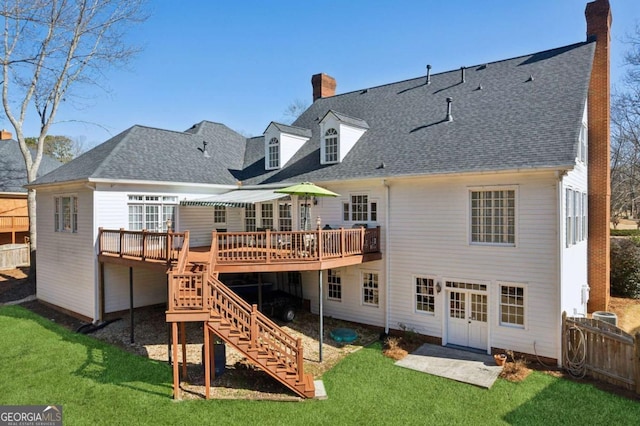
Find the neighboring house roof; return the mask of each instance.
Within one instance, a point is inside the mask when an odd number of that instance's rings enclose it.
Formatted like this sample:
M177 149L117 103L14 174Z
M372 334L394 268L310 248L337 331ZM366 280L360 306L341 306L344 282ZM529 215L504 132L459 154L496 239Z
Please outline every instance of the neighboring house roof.
M17 140L2 140L0 143L0 192L15 193L26 193L27 189L23 187L27 182L27 174L24 159ZM47 155L43 155L37 175L41 176L61 166L61 162ZM35 150L32 150L32 155L35 156Z
M40 184L92 178L205 183L250 185L266 183L316 182L379 177L497 171L546 168L567 169L575 165L580 130L588 92L595 42L585 42L524 56L465 68L465 82L461 82L461 69L432 75L430 84L422 77L318 99L290 126L274 123L282 131L311 137L280 170L264 169L264 137L245 138L220 123L201 122L185 132L179 132L135 126L36 181ZM320 121L330 110L343 122L368 129L340 163L320 165ZM448 97L452 99L452 122L446 119ZM207 142L208 159L201 151L203 141Z
M203 121L184 132L179 132L139 126L134 126L82 155L51 173L38 179L34 184L47 184L59 182L93 179L136 180L172 182L223 184L235 185L237 182L232 173L233 169L242 169L246 141L244 137L221 124ZM206 156L203 142L206 142Z

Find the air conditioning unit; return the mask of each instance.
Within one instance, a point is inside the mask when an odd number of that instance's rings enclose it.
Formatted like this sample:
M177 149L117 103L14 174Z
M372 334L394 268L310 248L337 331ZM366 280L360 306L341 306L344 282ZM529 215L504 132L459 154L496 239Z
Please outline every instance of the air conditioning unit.
M600 311L596 311L592 313L592 318L607 322L615 326L617 326L618 322L618 319L616 314L612 312Z

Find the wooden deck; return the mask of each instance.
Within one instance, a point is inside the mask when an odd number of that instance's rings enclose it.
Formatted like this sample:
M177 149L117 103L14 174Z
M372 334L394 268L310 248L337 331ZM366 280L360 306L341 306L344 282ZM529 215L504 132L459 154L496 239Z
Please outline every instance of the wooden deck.
M109 263L118 263L130 266L138 266L168 268L184 255L187 263L204 266L218 273L235 272L255 272L302 271L326 269L358 264L381 259L379 228L365 229L347 229L308 231L217 232L213 230L212 237L213 244L209 247L190 247L184 245L186 233L160 233L141 231L112 230L100 229L99 236L99 261Z
M0 234L11 234L11 244L16 244L16 234L21 233L29 233L29 216L0 216ZM20 241L21 243L24 241Z

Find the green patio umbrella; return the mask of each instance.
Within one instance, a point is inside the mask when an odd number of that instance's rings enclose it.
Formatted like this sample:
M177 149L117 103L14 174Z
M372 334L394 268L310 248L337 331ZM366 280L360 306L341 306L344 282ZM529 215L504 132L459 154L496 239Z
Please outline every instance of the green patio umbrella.
M297 184L287 187L275 190L273 192L294 195L301 197L308 201L310 197L335 197L340 195L338 194L309 182L302 182L304 183ZM302 230L306 230L308 225L307 221L308 211L307 203L305 201L305 208L303 218Z
M338 194L309 182L305 182L276 190L273 192L300 196L307 200L311 197L335 197L340 195ZM319 273L319 354L319 361L322 362L323 358L323 354L322 350L323 346L323 306L322 271L320 268ZM307 211L308 207L305 201L305 211L303 217L304 220L302 229L306 231Z

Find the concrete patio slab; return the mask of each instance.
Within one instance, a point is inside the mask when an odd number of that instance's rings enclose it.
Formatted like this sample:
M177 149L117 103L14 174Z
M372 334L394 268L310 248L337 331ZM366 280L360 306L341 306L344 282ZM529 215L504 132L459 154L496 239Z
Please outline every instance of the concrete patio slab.
M496 365L492 356L430 344L424 344L415 351L395 363L398 366L474 385L489 389L493 384L504 367Z

